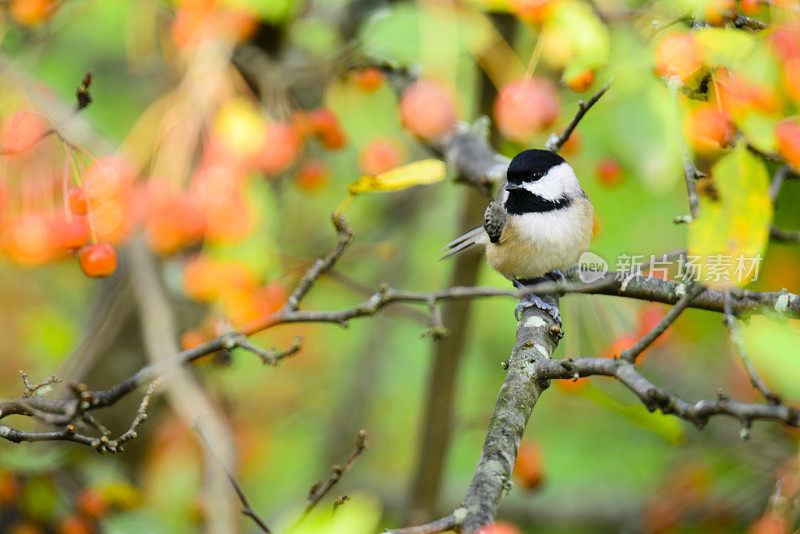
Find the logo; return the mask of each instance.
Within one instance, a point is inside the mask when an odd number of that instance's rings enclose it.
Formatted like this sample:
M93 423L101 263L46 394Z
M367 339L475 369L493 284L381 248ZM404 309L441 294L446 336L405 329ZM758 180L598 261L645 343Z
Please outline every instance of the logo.
M609 269L608 263L600 256L587 250L586 252L582 253L578 260L579 266L579 278L584 283L591 283L602 279Z

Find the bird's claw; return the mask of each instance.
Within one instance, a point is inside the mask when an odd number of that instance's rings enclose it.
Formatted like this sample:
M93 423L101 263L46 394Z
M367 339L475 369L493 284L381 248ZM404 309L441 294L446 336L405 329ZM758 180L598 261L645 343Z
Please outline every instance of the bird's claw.
M531 307L536 307L546 312L555 320L558 325L561 325L561 321L559 308L555 305L549 304L543 300L539 295L531 295L525 300L520 302L515 308L515 318L519 321L525 309Z

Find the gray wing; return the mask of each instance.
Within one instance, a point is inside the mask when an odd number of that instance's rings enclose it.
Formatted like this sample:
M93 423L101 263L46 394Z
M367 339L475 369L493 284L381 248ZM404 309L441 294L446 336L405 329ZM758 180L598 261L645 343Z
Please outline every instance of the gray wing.
M491 243L497 243L501 236L506 220L506 211L503 204L505 199L505 181L485 211L483 227L488 235Z
M504 186L505 188L505 182L487 208L484 214L484 223L482 227L478 227L462 235L446 245L442 250L443 254L439 261L449 258L467 250L475 245L480 244L485 245L487 241L487 235L490 242L495 243L500 239L505 223L506 213L503 203L505 199Z

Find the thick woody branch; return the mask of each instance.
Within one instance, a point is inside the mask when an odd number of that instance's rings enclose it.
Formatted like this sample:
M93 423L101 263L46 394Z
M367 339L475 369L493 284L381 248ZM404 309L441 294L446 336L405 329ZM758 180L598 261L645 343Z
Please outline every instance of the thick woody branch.
M390 531L395 534L433 533L453 529L467 533L476 532L493 521L497 507L508 486L520 443L532 410L542 391L548 387L548 381L540 379L536 372L538 362L549 360L561 336L561 330L548 313L536 307L526 307L517 328L516 341L507 364L508 371L497 398L476 470L462 505L450 516L425 525Z

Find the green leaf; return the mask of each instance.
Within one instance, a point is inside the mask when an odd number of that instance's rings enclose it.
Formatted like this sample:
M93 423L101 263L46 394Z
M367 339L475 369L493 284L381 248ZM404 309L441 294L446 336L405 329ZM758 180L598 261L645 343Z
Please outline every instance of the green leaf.
M542 37L545 41L543 45L543 60L560 63L561 67L569 65L570 72L576 73L589 69L595 69L605 64L608 59L610 47L610 40L607 27L599 20L590 6L583 2L575 0L565 0L558 4L545 26ZM549 48L559 48L564 49L557 52Z
M772 206L768 191L768 177L766 169L760 160L747 149L744 143L739 143L735 150L721 159L712 169L714 194L701 196L699 217L690 224L688 239L689 243L689 256L698 258L698 262L691 262L698 267L697 278L704 283L719 286L734 284L744 286L758 273L755 267L766 246L772 214Z
M703 28L693 32L705 55L706 64L715 65L736 65L749 55L756 45L756 37L747 32L731 28Z

